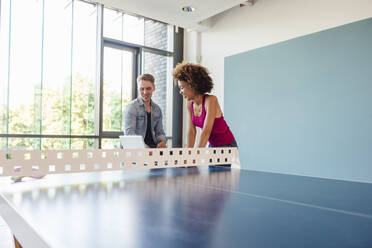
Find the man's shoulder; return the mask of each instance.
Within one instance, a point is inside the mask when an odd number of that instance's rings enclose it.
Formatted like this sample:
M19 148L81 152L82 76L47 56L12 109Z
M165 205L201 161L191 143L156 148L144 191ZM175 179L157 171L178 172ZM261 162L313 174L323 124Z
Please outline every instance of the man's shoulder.
M139 104L140 103L138 98L136 98L132 100L129 104Z
M162 115L163 114L161 109L159 105L154 102L152 102L152 105L154 112L155 115Z
M129 103L128 104L125 109L127 113L129 110L129 112L133 112L138 110L139 104L140 106L138 99L135 99L133 100Z
M153 101L151 103L153 108L161 111L161 110L160 106Z
M140 104L140 102L138 98L137 98L133 100L129 103L128 104L127 106L139 106Z

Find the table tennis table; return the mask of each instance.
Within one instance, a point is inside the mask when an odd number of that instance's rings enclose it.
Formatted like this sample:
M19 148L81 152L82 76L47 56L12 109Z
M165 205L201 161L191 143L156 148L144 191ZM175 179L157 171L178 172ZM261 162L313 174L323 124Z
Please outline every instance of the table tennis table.
M25 247L182 247L366 247L372 247L372 184L246 170L216 166L156 169L132 171L111 171L50 175L40 180L31 179L20 183L11 183L8 177L0 178L0 213L21 245Z

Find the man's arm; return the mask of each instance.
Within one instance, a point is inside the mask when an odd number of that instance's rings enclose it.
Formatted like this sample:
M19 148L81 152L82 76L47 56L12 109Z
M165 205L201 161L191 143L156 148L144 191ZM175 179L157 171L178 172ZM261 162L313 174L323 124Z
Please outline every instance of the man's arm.
M154 128L157 143L157 148L166 148L166 138L165 133L163 128L162 119L162 112L160 108L159 107L160 115L160 119Z
M136 132L136 126L137 118L136 120L137 114L136 116L136 111L135 107L133 103L129 103L125 109L124 114L124 134L127 135L136 135L135 130Z

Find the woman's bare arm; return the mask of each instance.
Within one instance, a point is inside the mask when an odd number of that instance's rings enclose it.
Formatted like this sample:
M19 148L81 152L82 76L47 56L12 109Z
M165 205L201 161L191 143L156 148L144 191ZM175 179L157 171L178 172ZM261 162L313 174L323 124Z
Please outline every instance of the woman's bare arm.
M188 112L188 146L189 148L193 148L195 143L196 131L195 125L192 122L191 106L191 102L188 102L187 106Z

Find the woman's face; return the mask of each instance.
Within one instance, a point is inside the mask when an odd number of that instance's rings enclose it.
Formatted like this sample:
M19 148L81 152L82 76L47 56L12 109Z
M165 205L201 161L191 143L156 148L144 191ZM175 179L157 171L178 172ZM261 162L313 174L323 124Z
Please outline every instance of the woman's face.
M185 99L189 101L189 100L193 100L194 96L195 96L195 92L194 91L186 82L182 81L178 81L178 85L180 89L180 92L179 92Z

